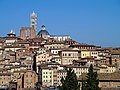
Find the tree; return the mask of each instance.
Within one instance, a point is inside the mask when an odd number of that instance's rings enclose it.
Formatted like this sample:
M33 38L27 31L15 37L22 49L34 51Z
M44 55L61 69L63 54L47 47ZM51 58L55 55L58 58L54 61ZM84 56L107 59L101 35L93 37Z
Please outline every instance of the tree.
M37 82L35 83L35 87L36 89L34 90L41 90L40 86L41 88L41 86L39 82Z
M86 81L82 79L82 90L86 90Z
M37 53L36 51L33 57L33 71L37 72L35 71L37 71L36 64L36 59Z
M98 87L99 83L99 79L97 77L97 72L93 72L93 65L91 64L89 68L89 72L87 74L86 86L85 84L86 88L86 90L100 90L99 85Z
M70 67L67 71L67 75L64 79L62 76L61 80L62 86L61 85L60 90L80 90L80 86L78 82L77 77L74 71L74 69L73 71Z

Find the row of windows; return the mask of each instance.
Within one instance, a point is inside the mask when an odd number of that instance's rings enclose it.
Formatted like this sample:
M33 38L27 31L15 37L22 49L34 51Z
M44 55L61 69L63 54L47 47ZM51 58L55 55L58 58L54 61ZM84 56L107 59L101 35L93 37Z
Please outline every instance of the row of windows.
M51 82L51 80L43 80L43 82Z
M29 80L27 79L26 78L26 82L27 84ZM30 84L31 82L32 84L32 79L30 79Z
M72 53L66 54L68 53L63 53L63 56L68 56L71 57L69 56L75 57L79 55L75 53L70 54Z
M89 69L86 68L74 68L77 70L82 70L80 71L84 70L82 71L87 70Z
M47 72L43 72L43 74L47 74L49 73ZM52 73L50 72L49 72L50 75Z
M39 56L38 58L49 58L49 56L40 56L42 57Z
M95 55L99 54L96 52L92 52L92 54L97 54Z
M58 76L58 78L62 78L63 77L64 78L66 76Z
M28 75L25 76L28 77ZM29 76L32 77L32 75Z
M101 61L101 63L107 63L107 61Z
M43 76L43 78L48 78L48 76ZM51 79L51 76L50 77Z
M60 61L60 59L56 59L53 61Z
M50 46L45 48L48 48L46 49L51 48L62 48L66 46Z
M32 88L32 86L26 86L26 88Z
M84 68L86 69L76 68L76 70L80 70L81 72L76 72L76 74L81 74L82 71L83 72L87 72L88 69ZM58 75L66 75L66 73L58 73Z
M114 72L114 70L106 70L106 72Z
M96 47L82 47L76 46L73 48L85 49L94 49Z
M43 82L51 82L51 80L43 80ZM54 80L55 83L57 80Z
M82 56L86 56L88 54L82 54Z
M67 73L58 73L59 75L63 75Z
M59 52L57 51L52 51L53 54L57 54Z
M0 80L2 80L2 77L0 77ZM10 77L8 77L8 80L10 80ZM5 77L4 80L6 79Z

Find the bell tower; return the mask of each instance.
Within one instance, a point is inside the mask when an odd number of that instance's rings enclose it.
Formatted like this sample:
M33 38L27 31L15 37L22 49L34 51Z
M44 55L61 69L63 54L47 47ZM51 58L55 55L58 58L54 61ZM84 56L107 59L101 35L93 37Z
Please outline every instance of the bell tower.
M37 14L33 11L31 15L30 16L30 27L34 29L36 32L37 26Z

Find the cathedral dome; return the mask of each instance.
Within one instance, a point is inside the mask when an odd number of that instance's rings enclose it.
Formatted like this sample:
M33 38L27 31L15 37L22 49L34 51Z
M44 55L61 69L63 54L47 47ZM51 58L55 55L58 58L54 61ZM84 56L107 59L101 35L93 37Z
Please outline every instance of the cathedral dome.
M38 33L37 35L39 36L44 35L49 35L48 31L46 30L44 25L42 25L41 29Z

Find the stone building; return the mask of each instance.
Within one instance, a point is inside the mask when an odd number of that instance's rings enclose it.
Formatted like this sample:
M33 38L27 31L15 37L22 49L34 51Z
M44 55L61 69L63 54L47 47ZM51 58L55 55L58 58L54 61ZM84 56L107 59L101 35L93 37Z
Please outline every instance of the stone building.
M80 58L80 52L81 54L80 50L76 49L72 49L68 48L69 49L61 49L61 51L59 51L59 55L60 55L62 62L61 60L61 64L66 65L72 64L73 60L79 60Z
M120 72L115 72L113 73L99 73L98 75L99 83L99 87L101 87L101 90L120 90ZM83 78L84 81L86 78L86 74L84 73L80 76L79 81L81 84ZM82 84L79 86L82 87Z
M27 71L24 73L23 80L24 80L23 84L23 88L27 88L32 89L30 88L35 88L35 85L38 81L38 75L33 71Z

